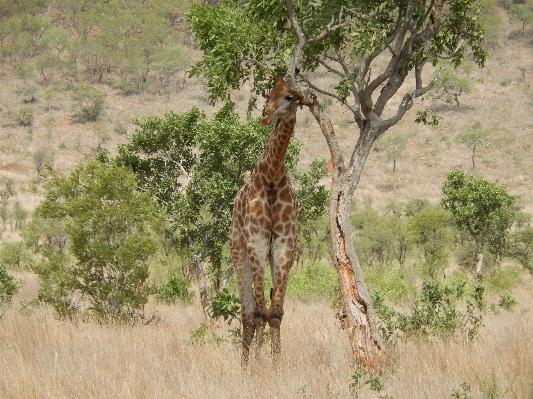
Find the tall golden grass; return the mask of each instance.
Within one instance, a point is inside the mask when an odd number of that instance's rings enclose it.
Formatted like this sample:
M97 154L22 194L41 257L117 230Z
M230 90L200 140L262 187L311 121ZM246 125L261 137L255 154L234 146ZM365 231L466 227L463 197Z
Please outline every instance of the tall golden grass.
M209 331L203 343L192 340L191 335L204 321L199 304L168 306L149 304L146 311L158 313L163 320L157 324L132 327L102 326L95 324L56 321L48 308L37 309L29 315L23 315L14 307L6 312L0 326L0 398L264 398L351 398L349 373L356 369L346 335L334 318L334 311L325 303L304 304L288 298L282 330L282 358L278 367L273 367L268 345L264 346L259 361L252 360L248 370L241 370L239 346L231 343L228 327L222 323L213 330L226 341L218 342ZM464 343L460 337L452 340L429 338L406 341L388 348L388 358L382 376L385 388L380 394L370 391L367 384L359 390L359 398L376 398L380 395L389 395L395 398L448 398L465 381L471 385L470 395L475 398L533 398L533 312L528 310L533 306L532 283L514 293L520 303L513 313L488 314L478 339L473 344ZM32 277L17 300L35 291L35 281Z

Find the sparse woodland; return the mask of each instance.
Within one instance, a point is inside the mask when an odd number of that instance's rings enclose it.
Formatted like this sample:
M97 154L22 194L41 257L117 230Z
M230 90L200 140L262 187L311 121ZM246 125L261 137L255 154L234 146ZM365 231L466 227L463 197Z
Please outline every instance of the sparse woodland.
M267 36L252 50L239 74L225 68L223 57L205 58L213 39L197 33L210 24L230 31L232 48L243 49L257 32L233 31L235 24L213 22L219 6L239 15L240 22L294 5L293 15L305 32L318 32L331 19L319 2L224 2L201 5L186 1L2 1L0 5L0 319L0 398L272 397L287 398L533 398L533 346L530 339L533 322L533 146L533 1L525 0L452 1L475 5L469 11L483 28L482 53L473 41L456 69L454 55L409 76L408 90L419 90L418 81L435 83L370 147L349 206L349 222L356 255L376 316L376 328L383 346L383 357L375 369L363 369L354 355L346 330L350 323L334 266L328 212L328 195L337 165L310 108L301 108L286 162L300 202L298 257L290 274L282 340L284 351L276 369L265 344L260 359L243 372L240 365L240 312L235 280L228 253L227 236L234 197L255 163L271 130L258 124L270 73L266 68L286 65L290 54L269 53L258 62L252 59L270 44L286 45L293 25L280 25L284 34ZM326 62L314 57L329 46L328 42L303 55L302 77L316 88L321 111L332 123L342 158L349 159L363 123L345 107L354 89L336 72L345 65L333 45ZM350 37L367 45L381 41L377 24L366 29L362 18ZM392 118L405 99L404 92L391 96L383 112ZM369 76L375 78L389 60L380 54ZM305 7L325 13L319 19L307 19ZM262 6L254 17L246 7L256 3Z

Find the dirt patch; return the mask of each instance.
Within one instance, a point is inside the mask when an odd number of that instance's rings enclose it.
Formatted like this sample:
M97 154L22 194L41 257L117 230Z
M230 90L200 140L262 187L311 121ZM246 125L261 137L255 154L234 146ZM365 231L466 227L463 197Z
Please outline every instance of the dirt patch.
M25 171L24 170L23 166L20 165L15 163L9 163L0 168L2 170L10 171L19 172L21 173Z

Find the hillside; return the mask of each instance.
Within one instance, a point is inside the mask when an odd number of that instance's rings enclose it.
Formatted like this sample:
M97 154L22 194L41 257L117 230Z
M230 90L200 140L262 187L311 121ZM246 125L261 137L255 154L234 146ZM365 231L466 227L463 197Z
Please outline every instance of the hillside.
M397 159L397 189L392 191L392 164L378 142L369 158L356 195L356 202L370 201L379 209L391 200L405 202L413 198L426 198L434 202L439 201L441 184L447 172L458 168L506 185L511 193L519 196L526 211L533 212L533 202L531 198L533 167L530 161L533 151L530 139L533 129L533 43L531 39L531 28L522 32L520 23L510 21L503 10L499 10L501 23L490 44L490 58L484 70L470 67L457 72L469 80L473 88L469 94L462 94L459 106L428 98L416 104L400 124L390 130L387 135L405 135L408 143ZM96 122L78 123L72 116L70 90L59 91L48 101L41 94L50 85L35 74L33 80L40 87L37 101L25 105L22 90L27 83L15 76L13 64L5 63L0 66L2 85L0 127L1 152L0 159L0 180L4 187L8 181L13 183L15 195L8 200L12 203L17 201L28 211L32 211L42 198L43 178L37 176L36 159L45 152L52 162L55 173L64 175L79 161L93 155L103 135L105 139L102 146L114 154L118 144L126 142L135 128L130 119L163 114L169 110L179 113L196 105L210 116L216 108L209 106L202 81L186 78L184 70L176 74L174 89L164 94L143 92L124 95L124 91L111 85L112 81L98 84L106 93L103 113ZM302 141L301 167L305 168L316 157L330 158L324 140L309 112L305 109L299 113L295 137ZM488 134L488 138L476 148L476 169L472 170L470 149L453 140L455 135L473 126L479 121ZM340 107L325 101L336 131L349 149L355 140L353 125ZM438 129L414 123L416 111L429 104L442 118ZM22 107L29 107L34 112L31 126L19 126L9 115ZM244 118L249 94L244 90L233 95L240 113ZM200 56L191 43L185 39L182 44L191 62ZM315 77L319 83L327 85L327 76L316 72ZM17 239L8 230L2 239Z

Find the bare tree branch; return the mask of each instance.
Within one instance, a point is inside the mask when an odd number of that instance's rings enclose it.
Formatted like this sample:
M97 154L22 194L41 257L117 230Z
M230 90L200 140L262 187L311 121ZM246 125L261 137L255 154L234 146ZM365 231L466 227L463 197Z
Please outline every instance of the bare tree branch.
M439 58L444 59L450 59L454 57L459 51L463 46L466 41L465 39L462 39L457 46L455 50L448 54L439 56Z
M401 120L405 114L413 105L413 99L420 97L430 90L436 83L440 79L440 74L432 80L426 87L409 92L405 94L397 110L396 114L392 117L388 119L383 121L383 126L385 126L385 130L393 126Z
M334 68L324 61L310 54L307 55L307 59L308 58L318 63L322 66L328 71L333 73L341 77L342 78L346 76L346 75Z
M187 172L183 166L182 163L174 159L173 158L173 157L166 152L162 154L168 158L164 160L165 164L167 163L165 162L170 162L177 166L183 174L187 179L190 183L192 180L192 178Z
M335 19L333 15L329 24L317 35L309 39L304 34L294 14L294 11L291 0L285 0L287 10L290 24L298 37L298 43L293 53L289 67L289 73L294 74L298 60L306 45L319 41L330 32L339 28L347 25L348 21L342 22L344 7L342 5L339 15L339 23L334 25Z
M318 87L311 83L308 79L303 76L299 77L313 90L318 93L331 97L341 103L345 105L352 113L356 114L358 111L357 109L351 106L342 100L340 97L333 93L324 90Z

